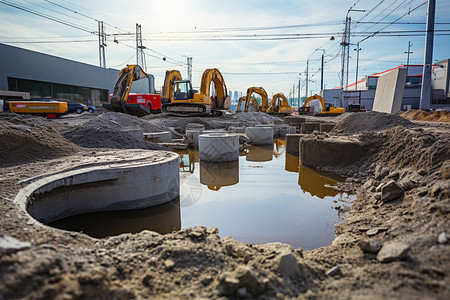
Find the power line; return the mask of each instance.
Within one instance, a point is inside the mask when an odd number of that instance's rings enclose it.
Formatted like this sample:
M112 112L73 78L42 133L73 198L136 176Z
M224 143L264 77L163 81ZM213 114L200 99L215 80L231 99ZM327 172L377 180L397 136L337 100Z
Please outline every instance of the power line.
M4 4L11 7L27 12L47 19L54 21L67 26L93 34L95 34L95 32L72 23L67 22L51 16L32 10L9 2L0 0L0 3Z
M410 10L406 13L401 16L392 22L376 32L371 35L368 36L358 42L359 43L368 39L380 33L381 33L381 31L393 24L405 16L410 14L412 12L424 5L428 3L428 1L426 1L421 4L415 7L414 9ZM405 36L404 34L403 36Z

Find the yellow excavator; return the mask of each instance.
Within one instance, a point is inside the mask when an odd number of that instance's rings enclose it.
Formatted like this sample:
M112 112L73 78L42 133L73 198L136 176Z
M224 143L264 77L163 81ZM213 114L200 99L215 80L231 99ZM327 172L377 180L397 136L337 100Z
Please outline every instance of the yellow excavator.
M315 95L308 97L305 102L299 113L309 113L311 108L308 105L308 103L314 100L318 100L320 102L321 106L321 111L317 113L314 114L314 116L336 116L341 114L345 112L345 109L340 107L335 107L330 104L331 103L326 103L324 99L319 95L315 94Z
M247 89L247 93L245 97L241 97L239 100L236 112L240 112L241 110L241 104L245 99L245 103L244 112L248 112L250 102L252 102L257 112L266 112L266 111L268 107L268 98L267 93L263 87L251 87ZM261 95L262 101L261 105L257 105L259 104L250 96L254 93Z
M294 110L289 104L287 99L283 93L278 93L274 95L272 100L269 105L268 109L265 111L269 114L292 115L290 114L292 114Z
M194 90L189 80L182 80L180 72L176 70L167 71L162 93L162 111L171 115L180 116L212 115L219 116L223 115L225 110L229 109L231 105L224 79L219 70L214 68L205 70L202 76L200 91ZM212 91L211 85L214 84L215 95L210 95Z

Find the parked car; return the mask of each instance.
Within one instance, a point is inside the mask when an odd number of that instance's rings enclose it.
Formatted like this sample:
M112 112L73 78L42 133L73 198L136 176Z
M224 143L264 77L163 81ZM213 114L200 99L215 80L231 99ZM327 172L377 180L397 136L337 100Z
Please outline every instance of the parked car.
M92 113L96 111L96 106L90 105L88 103L87 107L87 111L90 113Z
M75 113L80 114L84 112L84 111L88 111L88 107L85 105L81 103L68 103L68 113Z

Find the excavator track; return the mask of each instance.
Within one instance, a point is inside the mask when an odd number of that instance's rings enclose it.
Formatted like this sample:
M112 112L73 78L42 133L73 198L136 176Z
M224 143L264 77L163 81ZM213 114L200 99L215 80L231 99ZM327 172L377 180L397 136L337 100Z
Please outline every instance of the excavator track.
M195 103L167 103L162 105L162 112L172 116L186 117L193 116L207 116L211 114L211 107L210 105Z

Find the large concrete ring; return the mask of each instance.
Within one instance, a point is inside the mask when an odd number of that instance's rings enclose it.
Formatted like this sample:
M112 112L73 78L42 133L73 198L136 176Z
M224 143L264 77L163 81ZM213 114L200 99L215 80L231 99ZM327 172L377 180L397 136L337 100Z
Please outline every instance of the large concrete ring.
M105 211L139 209L154 206L168 202L178 197L180 193L179 166L179 155L173 152L136 150L121 150L108 153L98 159L96 163L74 165L71 169L30 179L23 182L26 186L20 190L15 199L18 205L36 220L42 223L47 224L53 221L74 215L92 212Z
M246 130L246 134L249 139L249 143L255 145L272 145L273 143L274 130L273 127L247 127Z
M208 134L201 134L199 137L199 152L200 160L221 162L228 161L234 161L239 159L239 139L238 135L226 133L212 133Z

